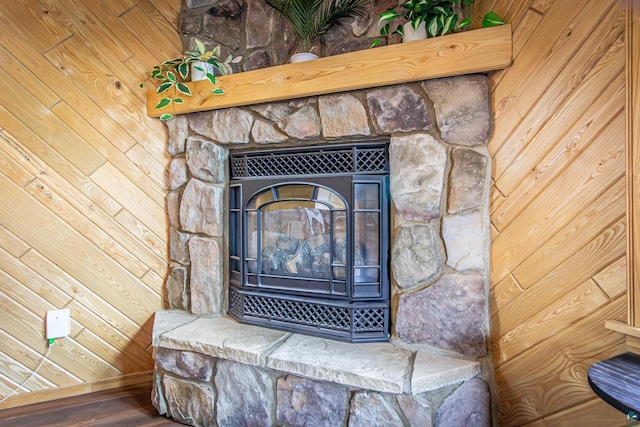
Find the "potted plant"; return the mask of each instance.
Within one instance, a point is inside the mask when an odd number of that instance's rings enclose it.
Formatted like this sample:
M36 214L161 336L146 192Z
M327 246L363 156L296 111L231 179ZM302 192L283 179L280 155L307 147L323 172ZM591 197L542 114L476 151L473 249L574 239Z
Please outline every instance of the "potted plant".
M409 0L401 5L402 11L391 9L381 13L379 23L387 21L380 31L380 36L388 36L391 22L398 19L402 22L391 34L398 34L402 36L404 42L430 37L442 36L471 25L471 17L460 19L459 13L463 12L464 8L472 5L475 0ZM488 12L483 19L482 27L490 27L505 24L495 12ZM373 42L371 48L382 42L378 39Z
M169 93L166 97L162 98L154 108L159 109L165 108L171 105L183 103L184 101L178 94L192 96L192 92L186 82L191 72L192 76L198 72L213 84L216 84L215 74L223 75L232 73L231 63L238 63L243 57L234 57L230 55L224 60L220 60L220 46L216 46L213 50L207 50L202 41L195 39L195 50L183 52L185 56L165 61L160 65L155 67L145 82L151 79L159 80L160 84L156 90L156 94ZM221 96L225 92L220 88L214 88L210 93ZM166 113L160 116L160 120L166 121L175 115ZM140 89L144 87L144 82L139 85Z
M316 59L317 55L310 53L310 48L318 37L326 33L334 24L339 23L346 18L364 17L368 10L367 5L370 0L265 0L268 4L287 18L293 26L301 52L292 56L292 62L300 62L301 57L305 60Z

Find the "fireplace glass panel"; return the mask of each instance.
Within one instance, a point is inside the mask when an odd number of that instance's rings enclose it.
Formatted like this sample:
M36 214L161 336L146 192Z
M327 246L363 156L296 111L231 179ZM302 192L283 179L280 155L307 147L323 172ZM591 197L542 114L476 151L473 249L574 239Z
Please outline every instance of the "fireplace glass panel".
M262 274L270 274L330 279L331 275L331 256L329 243L331 234L331 230L324 218L329 218L330 211L327 206L311 201L285 201L270 204L262 210L261 221L261 246Z
M354 189L355 197L354 196L355 209L371 209L380 210L380 197L379 199L380 191L378 183L359 183L354 185Z
M284 185L280 186L275 189L277 196L279 200L288 199L305 199L309 200L312 199L312 195L314 190L313 186L302 184L298 184L294 185Z
M287 184L265 188L256 194L246 203L247 233L247 280L249 284L275 286L275 280L290 278L323 280L325 286L319 283L306 285L308 291L321 290L334 294L346 294L346 271L348 247L346 204L340 195L326 188L309 184ZM258 272L262 279L258 279Z

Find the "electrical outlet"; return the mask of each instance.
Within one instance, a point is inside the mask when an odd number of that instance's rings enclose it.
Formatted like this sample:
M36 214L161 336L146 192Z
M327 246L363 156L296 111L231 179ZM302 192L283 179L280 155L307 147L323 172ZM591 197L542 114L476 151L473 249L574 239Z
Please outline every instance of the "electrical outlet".
M70 333L70 309L62 309L60 310L53 310L47 311L46 320L46 339L67 337Z

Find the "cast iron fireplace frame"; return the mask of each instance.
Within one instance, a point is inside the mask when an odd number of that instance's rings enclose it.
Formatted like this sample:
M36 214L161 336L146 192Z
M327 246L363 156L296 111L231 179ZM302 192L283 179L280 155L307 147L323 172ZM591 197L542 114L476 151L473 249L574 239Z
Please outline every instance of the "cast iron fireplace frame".
M233 151L230 156L229 215L229 315L240 322L349 342L385 342L389 340L390 319L389 298L389 219L390 213L388 144L384 142L366 142L346 145L337 144L263 151ZM275 289L249 282L246 264L248 240L246 204L255 195L274 185L304 184L336 190L336 185L341 188L336 192L345 198L346 211L348 258L346 262L345 294L316 294L299 290ZM354 209L354 184L375 183L379 184L379 285L358 288L354 280L354 269L365 267L354 263L354 213L366 211ZM258 270L258 275L264 275L264 271Z

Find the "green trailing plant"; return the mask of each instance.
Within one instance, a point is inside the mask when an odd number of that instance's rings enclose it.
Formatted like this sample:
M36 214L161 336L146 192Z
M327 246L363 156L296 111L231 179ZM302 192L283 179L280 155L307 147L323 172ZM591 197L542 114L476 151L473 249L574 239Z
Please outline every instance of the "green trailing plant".
M159 80L160 83L156 91L157 94L167 93L154 107L159 110L173 105L175 111L175 104L185 103L181 95L192 96L191 88L185 83L190 75L191 64L199 62L204 62L212 65L215 70L221 75L232 73L231 64L239 62L242 58L230 55L223 61L220 57L220 46L216 46L213 50L207 50L202 41L195 39L195 50L184 52L184 56L166 61L155 67L145 82L151 79ZM196 69L205 73L206 77L212 84L216 84L216 78L214 74L206 71L202 66L192 65ZM160 120L166 121L175 116L170 113L165 113L160 116ZM220 88L215 88L210 92L215 95L223 95L225 91ZM140 89L144 87L144 82L139 85Z
M381 13L379 23L386 21L385 25L381 28L380 35L385 36L389 35L390 23L398 18L402 23L390 34L397 34L404 36L402 24L409 22L415 30L424 22L428 38L442 36L471 25L471 18L460 19L457 9L471 6L475 0L409 0L401 5L402 11L391 9ZM482 22L482 27L490 27L505 24L495 12L487 12ZM380 39L373 41L371 48L381 43Z
M335 24L340 23L343 19L365 17L369 9L366 7L370 0L265 0L265 2L279 12L289 20L292 25L297 37L298 44L303 51L307 52L318 37L324 34Z

